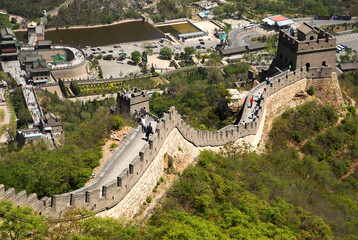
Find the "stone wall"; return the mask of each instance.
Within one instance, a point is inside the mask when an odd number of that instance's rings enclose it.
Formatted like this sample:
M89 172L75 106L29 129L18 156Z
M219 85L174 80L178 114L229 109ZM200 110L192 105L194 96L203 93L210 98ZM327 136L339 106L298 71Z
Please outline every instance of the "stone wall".
M181 135L188 141L194 145L199 147L212 146L221 146L230 141L235 141L244 137L251 136L255 136L261 130L268 97L285 88L300 81L305 84L307 72L303 68L295 71L287 71L272 77L271 84L268 85L264 82L252 89L248 95L248 99L252 96L263 90L262 94L264 98L261 102L262 107L258 112L258 121L245 123L241 121L239 125L229 125L215 132L195 130L186 124L173 106L164 116L159 124L158 130L148 144L143 147L124 171L118 174L117 178L105 185L101 184L101 178L100 174L91 184L72 192L53 196L49 198L45 197L38 200L36 194L27 195L25 191L15 194L15 190L12 187L5 192L4 186L0 184L0 199L12 201L19 206L26 205L32 207L41 214L57 218L61 216L67 209L85 207L97 213L113 207L117 205L127 214L133 214L137 210L131 209L132 205L138 206L142 201L143 197L153 188L157 179L163 168L163 163L160 159L163 155L163 151L162 147L164 142L173 129L177 128ZM244 106L243 115L247 115L250 110ZM322 84L322 80L314 80L311 84ZM103 169L111 167L108 162ZM135 185L138 191L131 191ZM140 132L140 126L135 130ZM290 87L286 89L290 92ZM122 147L126 147L125 143Z
M88 74L87 75L86 64L83 64L72 68L55 69L51 71L53 75L56 79L60 78L63 80L70 80L83 78L87 78Z
M307 89L311 87L312 85L315 89L315 96L319 97L323 102L339 110L344 106L344 102L340 88L337 76L335 72L332 72L332 77L328 78L316 79L309 79L307 83Z

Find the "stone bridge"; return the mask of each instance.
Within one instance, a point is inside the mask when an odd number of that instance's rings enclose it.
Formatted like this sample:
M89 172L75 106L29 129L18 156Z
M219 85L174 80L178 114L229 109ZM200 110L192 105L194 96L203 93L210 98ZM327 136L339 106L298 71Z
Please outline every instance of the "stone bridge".
M163 169L154 159L163 158L159 153L167 137L173 130L177 129L185 140L197 146L222 146L230 141L236 141L248 136L261 136L259 130L264 124L266 109L270 107L266 105L269 98L277 93L287 94L290 88L302 81L306 83L308 78L312 77L312 72L307 72L303 68L295 71L286 71L272 77L270 84L263 82L252 89L247 98L255 97L260 93L263 97L259 105L255 100L254 106L249 107L250 103L246 100L243 111L242 117L238 125L229 125L217 131L201 131L192 128L183 121L180 114L172 107L163 117L157 128L156 132L148 143L142 140L143 136L139 126L130 133L100 173L92 183L80 189L67 193L39 199L35 193L28 196L25 190L16 194L13 188L6 190L4 185L0 185L0 200L12 201L16 206L28 206L33 208L40 214L50 217L57 218L61 217L67 210L84 207L98 213L116 206L127 206L121 211L133 211L134 205L139 206L145 200L139 199L124 200L129 193L133 195L133 191L140 191L141 196L148 196L162 173ZM158 175L152 176L155 180L150 182L146 181L140 181L143 176L148 176L154 172ZM321 84L332 78L324 74L326 78L322 78ZM255 117L251 118L251 113L256 106ZM313 74L321 76L322 72L315 70ZM137 183L146 184L146 187L139 188ZM301 91L309 86L302 84Z

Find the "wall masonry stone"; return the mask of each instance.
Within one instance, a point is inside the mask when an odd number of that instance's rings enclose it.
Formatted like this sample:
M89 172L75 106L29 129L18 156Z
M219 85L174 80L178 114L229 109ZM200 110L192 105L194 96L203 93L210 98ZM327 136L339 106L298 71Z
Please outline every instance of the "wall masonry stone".
M261 102L261 108L258 112L258 119L254 122L242 122L238 125L229 125L215 132L194 130L183 121L180 114L172 107L163 117L159 125L158 131L153 136L151 143L146 145L138 152L138 156L134 158L127 168L109 183L104 185L98 184L84 187L75 191L37 200L37 195L31 194L28 198L23 190L17 195L12 187L6 191L3 185L0 185L0 200L8 200L13 202L18 206L30 206L43 215L58 218L62 216L67 210L75 208L85 207L97 213L99 213L114 207L118 209L118 213L127 216L135 214L143 200L153 188L160 175L163 170L163 159L164 151L167 151L168 144L163 144L174 129L176 129L186 141L197 147L218 147L223 145L230 141L236 141L243 138L251 136L259 136L265 118L264 114L269 107L266 103L268 98L280 90L285 88L285 91L296 91L296 82L302 89L307 82L307 72L303 69L299 69L295 71L285 71L271 78L271 85L264 82L252 89L248 95L248 99L255 94L257 94L258 89L265 89L261 94L265 97ZM244 107L243 115L249 114L248 108ZM99 174L97 182L100 183L101 177ZM290 90L292 85L295 90ZM135 130L140 131L140 126ZM245 106L249 103L245 102ZM127 147L124 143L123 147Z

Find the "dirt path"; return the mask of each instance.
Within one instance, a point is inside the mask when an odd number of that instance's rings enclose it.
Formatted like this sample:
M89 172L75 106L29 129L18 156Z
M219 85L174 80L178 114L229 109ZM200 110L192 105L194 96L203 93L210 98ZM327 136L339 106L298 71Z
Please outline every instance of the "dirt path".
M354 172L358 166L358 162L353 162L355 163L351 163L351 165L349 171L339 179L339 182L347 178L354 173Z

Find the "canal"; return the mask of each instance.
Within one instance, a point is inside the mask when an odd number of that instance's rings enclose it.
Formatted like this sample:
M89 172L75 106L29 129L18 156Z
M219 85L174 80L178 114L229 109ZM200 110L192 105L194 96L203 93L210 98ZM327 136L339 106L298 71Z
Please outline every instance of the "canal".
M106 26L96 27L65 29L53 30L49 30L45 32L45 39L50 40L54 43L61 43L70 44L83 47L86 46L103 46L113 44L129 42L154 40L162 38L164 36L162 32L149 23L140 21L132 21ZM16 32L15 34L19 41L27 42L24 39L24 32Z

